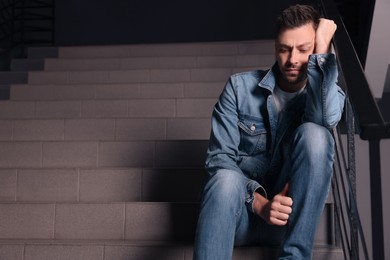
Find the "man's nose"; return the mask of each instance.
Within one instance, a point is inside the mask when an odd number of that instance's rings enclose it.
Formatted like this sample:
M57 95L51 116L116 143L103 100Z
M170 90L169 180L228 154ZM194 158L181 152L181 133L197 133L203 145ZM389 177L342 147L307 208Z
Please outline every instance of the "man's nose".
M289 58L289 62L292 64L297 64L298 62L298 54L296 50L294 49L292 50L291 50Z

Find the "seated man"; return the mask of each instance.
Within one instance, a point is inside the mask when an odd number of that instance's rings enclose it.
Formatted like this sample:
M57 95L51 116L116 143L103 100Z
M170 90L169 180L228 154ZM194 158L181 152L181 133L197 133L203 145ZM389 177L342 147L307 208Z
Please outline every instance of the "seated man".
M210 177L204 189L195 242L194 259L231 260L234 245L252 245L256 244L279 245L279 259L310 259L316 230L329 191L334 155L334 141L330 130L336 126L341 117L344 104L345 95L337 84L338 74L335 55L330 52L330 44L337 27L333 21L322 18L312 6L296 5L285 9L277 19L277 35L275 43L276 63L270 70L240 73L230 77L214 109L212 119L212 128L206 164Z

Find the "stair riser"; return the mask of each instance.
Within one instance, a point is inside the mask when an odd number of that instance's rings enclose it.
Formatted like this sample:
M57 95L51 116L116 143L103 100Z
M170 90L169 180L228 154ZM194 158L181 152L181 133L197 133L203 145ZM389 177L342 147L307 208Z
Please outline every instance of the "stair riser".
M199 204L161 203L121 203L99 204L65 204L0 204L0 213L2 225L0 225L0 239L45 239L68 240L98 240L102 239L113 240L148 241L192 241L195 233ZM331 239L329 235L328 224L332 216L326 210L323 215L317 232L315 245L329 245ZM332 207L329 203L327 207Z
M94 141L98 140L103 141L132 141L155 140L208 140L210 132L210 118L174 118L172 119L66 119L28 120L0 120L0 141Z
M188 83L152 84L148 83L122 84L110 84L58 85L12 85L11 90L11 100L62 100L91 100L98 99L103 100L118 99L129 99L184 98L217 98L220 94L226 82L203 82L201 83Z
M127 70L105 71L92 71L58 72L43 72L33 71L28 73L28 84L79 84L108 83L116 84L119 83L174 83L197 82L218 82L225 81L233 74L237 71L247 70L246 68L240 69L233 68L235 69L168 69L164 70L160 69L150 70Z
M159 202L169 201L178 202L195 202L199 201L202 188L206 180L207 175L203 169L187 170L189 169L169 170L148 169L136 168L129 168L127 169L0 169L0 201L5 202L94 202L98 203L107 202L150 202L154 201Z
M32 119L53 118L57 119L72 118L210 118L214 106L217 101L215 98L206 98L202 99L146 99L124 100L101 100L67 101L12 101L0 102L0 119Z
M51 168L100 167L144 167L167 168L199 168L203 167L205 158L205 153L207 149L208 141L161 141L111 142L56 142L2 142L0 146L0 168Z
M81 47L71 47L59 48L58 53L60 58L82 58L123 57L169 57L192 56L228 55L264 54L272 54L274 51L274 45L273 41L255 41L251 42L212 43L168 44L144 45L111 46Z
M187 246L157 246L131 245L115 245L97 243L93 244L66 245L52 245L41 243L43 244L11 245L0 245L0 259L25 260L50 260L54 259L63 260L67 259L78 260L84 260L88 259L99 260L126 260L133 259L152 260L156 259L163 260L192 260L193 247ZM277 259L277 248L245 247L237 247L234 249L233 260L253 260L266 259L268 260ZM325 249L319 249L314 251L312 260L344 260L343 253L338 249L328 249L325 253Z
M189 69L198 68L216 68L257 67L268 67L274 63L275 59L274 54L267 54L269 55L253 56L255 55L245 56L216 56L198 57L194 56L190 57L171 57L157 58L153 57L147 58L144 57L140 58L95 59L97 58L85 59L46 59L44 67L45 71L71 71L102 70L123 70L146 69L181 69L185 68Z

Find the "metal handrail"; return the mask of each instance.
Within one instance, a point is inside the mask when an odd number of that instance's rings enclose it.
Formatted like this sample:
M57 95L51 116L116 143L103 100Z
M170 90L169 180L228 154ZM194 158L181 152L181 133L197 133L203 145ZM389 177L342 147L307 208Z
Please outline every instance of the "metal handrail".
M25 56L25 48L37 44L54 45L54 10L55 0L2 0L0 3L0 55L3 61L7 59L7 63L9 63L12 58ZM33 32L41 32L46 34L34 34L37 39L28 39L28 35ZM9 64L2 64L8 70ZM46 23L35 23L43 21ZM45 13L41 11L45 9Z
M390 123L385 121L374 97L373 96L361 64L342 20L334 2L327 0L319 0L319 4L322 9L324 16L335 21L338 27L333 40L340 70L340 76L348 98L346 107L348 119L346 123L357 127L361 139L369 141L370 181L371 198L372 256L375 260L384 260L384 245L382 199L381 174L380 151L380 140L390 138ZM359 259L359 240L363 246L363 251L367 250L356 204L355 183L354 167L355 162L348 158L348 163L343 162L344 167L340 167L336 178L346 179L346 183L340 185L349 193L344 196L348 202L344 204L344 209L339 210L340 217L345 209L348 215L347 219L351 226L348 232L351 238L344 241L343 248L347 251L349 259ZM353 141L355 133L355 128L349 126L347 130L348 143ZM354 153L355 148L353 144L352 146L348 148L348 153ZM368 259L368 253L364 252L365 259ZM341 145L340 141L336 148L340 149ZM338 201L336 206L342 205L341 201Z

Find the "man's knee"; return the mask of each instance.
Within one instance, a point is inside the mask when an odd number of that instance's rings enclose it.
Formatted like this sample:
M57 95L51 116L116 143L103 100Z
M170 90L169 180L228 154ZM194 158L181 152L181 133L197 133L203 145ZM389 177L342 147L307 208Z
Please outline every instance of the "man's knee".
M206 186L204 192L204 196L210 197L214 200L216 200L220 203L227 203L233 201L237 201L237 199L244 199L245 195L245 185L244 176L240 173L230 170L220 170L211 177Z
M332 135L328 129L324 127L317 124L308 122L301 125L297 128L295 134L293 144L295 148L299 147L299 149L310 157L313 157L314 160L319 159L326 159L325 157L333 157L334 144L334 140Z

